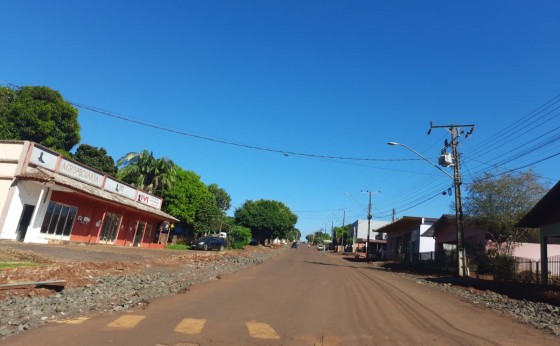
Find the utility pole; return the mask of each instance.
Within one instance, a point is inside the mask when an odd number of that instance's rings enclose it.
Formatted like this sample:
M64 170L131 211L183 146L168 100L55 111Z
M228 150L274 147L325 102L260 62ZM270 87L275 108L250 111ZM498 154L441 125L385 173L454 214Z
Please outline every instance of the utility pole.
M369 252L370 232L370 225L372 217L371 212L371 198L372 192L369 190L367 190L363 192L365 192L369 193L368 213L367 218L368 222L367 233L367 240L365 249L366 255L366 260L369 260Z
M345 218L345 209L342 209L343 213L342 225L341 238L342 252L344 252L344 236Z
M454 182L455 196L456 222L457 236L457 252L458 274L460 276L468 276L468 271L467 267L466 254L464 244L464 230L462 204L461 192L461 188L462 181L460 171L460 159L458 151L458 138L462 133L460 129L462 127L470 127L471 129L467 132L466 137L467 138L472 134L475 125L433 125L430 121L430 128L427 134L430 134L433 128L446 128L451 135L451 144L446 139L441 154L439 164L444 167L453 166L454 172L453 178ZM448 156L447 149L451 146L451 157Z

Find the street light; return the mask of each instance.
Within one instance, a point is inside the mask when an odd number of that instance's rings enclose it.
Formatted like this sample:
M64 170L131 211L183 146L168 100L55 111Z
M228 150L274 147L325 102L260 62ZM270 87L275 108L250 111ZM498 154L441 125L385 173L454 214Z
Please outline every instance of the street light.
M396 146L401 146L411 151L417 155L443 173L453 180L455 180L455 178L449 174L440 167L431 162L431 161L410 147L404 144L390 141L392 142L390 142L386 143L389 145Z
M452 176L441 168L433 163L415 150L404 144L395 142L388 142L387 145L397 146L401 146L411 151L437 169L453 180L454 183L455 195L456 223L457 235L457 250L458 272L459 276L467 276L466 255L464 252L463 239L463 217L460 188L461 182L460 176L458 168L458 164L456 161L454 168L454 175Z

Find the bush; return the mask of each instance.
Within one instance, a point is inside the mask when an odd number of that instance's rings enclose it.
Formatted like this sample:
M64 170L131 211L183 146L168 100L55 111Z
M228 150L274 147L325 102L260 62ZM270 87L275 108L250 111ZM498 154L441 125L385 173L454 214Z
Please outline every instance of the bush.
M232 249L237 249L242 248L250 243L252 237L251 230L246 227L235 225L231 229L228 235L228 243Z
M515 266L516 262L514 257L502 255L498 255L492 259L492 273L495 280L500 281L512 281L516 278Z

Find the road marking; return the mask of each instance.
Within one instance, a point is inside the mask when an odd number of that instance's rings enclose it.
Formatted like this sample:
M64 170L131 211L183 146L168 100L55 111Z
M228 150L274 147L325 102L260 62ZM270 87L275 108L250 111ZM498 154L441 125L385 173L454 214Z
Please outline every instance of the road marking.
M250 321L252 322L246 322L246 325L251 336L252 337L262 339L280 339L280 338L273 328L269 325L265 323L260 323Z
M205 325L205 323L208 321L205 319L184 318L175 328L174 331L179 333L191 335L198 334L200 334Z
M126 315L120 317L107 325L107 327L111 328L124 329L128 329L136 327L145 317L146 316L134 315Z
M79 317L79 318L68 320L61 320L55 321L56 323L71 324L79 324L89 319L89 317Z

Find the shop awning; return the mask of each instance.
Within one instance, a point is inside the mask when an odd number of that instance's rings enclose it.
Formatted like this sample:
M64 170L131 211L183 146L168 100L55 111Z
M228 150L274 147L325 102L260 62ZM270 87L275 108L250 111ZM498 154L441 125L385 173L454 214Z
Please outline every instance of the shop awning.
M26 172L15 177L19 180L26 181L34 181L51 184L55 186L62 186L75 191L100 199L126 206L136 210L154 215L169 221L177 222L179 220L172 216L160 210L132 200L120 195L115 194L108 192L87 184L38 167L34 168L31 168Z

